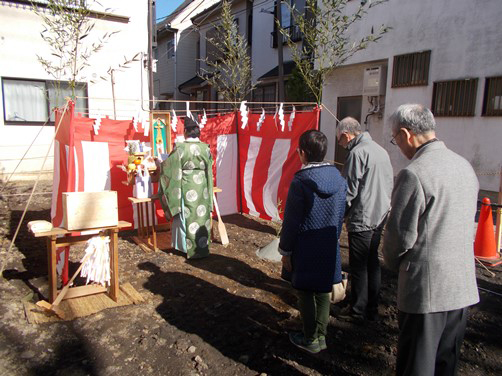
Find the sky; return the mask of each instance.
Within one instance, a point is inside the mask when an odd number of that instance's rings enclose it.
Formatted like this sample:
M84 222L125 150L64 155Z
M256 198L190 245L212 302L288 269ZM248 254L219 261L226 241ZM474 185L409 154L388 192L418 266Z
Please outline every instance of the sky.
M184 0L157 0L156 3L156 16L157 20L158 20L172 13Z

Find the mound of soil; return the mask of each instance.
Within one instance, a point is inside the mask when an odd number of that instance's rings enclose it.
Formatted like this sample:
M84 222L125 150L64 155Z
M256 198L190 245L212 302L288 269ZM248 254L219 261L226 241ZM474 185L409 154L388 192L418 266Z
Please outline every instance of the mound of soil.
M50 219L50 194L35 194L11 251L7 252L27 202L33 183L10 183L0 196L0 226L2 274L0 281L0 316L0 369L2 374L20 375L279 375L390 375L394 373L397 337L396 276L384 269L382 275L381 321L360 324L341 321L331 316L327 341L328 350L314 356L302 352L290 345L286 332L301 327L294 294L289 285L280 278L280 264L259 259L256 255L257 249L271 242L275 235L275 228L266 221L243 215L224 216L231 244L225 248L216 240L212 245L210 258L191 261L172 249L145 253L132 241L133 231L120 233L119 248L120 281L131 283L147 302L140 304L104 310L96 314L71 321L41 324L28 324L22 302L42 299L47 290L47 258L45 241L27 232L26 223L32 219ZM494 278L479 266L477 270L481 302L471 309L459 370L459 375L477 375L502 374L501 346L502 306L501 268L496 269ZM71 270L75 270L84 248L75 246L70 253ZM344 270L348 269L347 239L344 232L341 243ZM50 183L45 183L37 188L37 192L51 192Z

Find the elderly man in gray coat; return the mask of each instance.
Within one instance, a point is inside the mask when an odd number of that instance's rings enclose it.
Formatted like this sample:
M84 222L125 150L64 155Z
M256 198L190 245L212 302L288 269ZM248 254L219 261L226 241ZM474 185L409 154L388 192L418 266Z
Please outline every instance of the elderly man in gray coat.
M383 252L385 265L398 273L398 285L399 335L396 370L398 375L455 375L466 325L467 307L479 301L475 272L473 249L474 221L479 184L475 174L469 162L446 147L435 135L435 120L430 110L418 104L407 104L399 107L391 117L392 133L391 143L398 146L411 163L398 174L392 196L391 209L384 237Z
M377 320L381 275L378 253L382 230L389 210L393 183L393 171L389 156L385 149L373 140L368 132L363 132L358 121L351 117L346 117L340 121L337 127L337 136L338 144L349 151L341 175L347 179L347 202L345 214L349 245L349 258L351 293L350 305L341 311L338 317L343 319L354 320Z

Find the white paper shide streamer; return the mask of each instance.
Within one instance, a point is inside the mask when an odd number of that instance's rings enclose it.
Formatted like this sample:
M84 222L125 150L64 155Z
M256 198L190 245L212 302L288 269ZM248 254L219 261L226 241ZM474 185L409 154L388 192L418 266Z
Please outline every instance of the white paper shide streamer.
M279 120L281 127L281 131L283 132L285 127L284 112L283 107L283 103L280 103L278 114Z
M256 126L257 127L257 131L260 131L261 127L262 126L265 119L265 112L264 108L262 108L262 112Z
M207 118L205 109L203 109L203 115L199 124L199 126L201 129L204 128L204 127L207 122Z
M178 121L177 116L174 109L172 109L172 114L171 127L173 131L173 132L177 132L177 125Z
M186 117L188 117L193 120L194 120L193 114L191 113L190 108L190 102L188 101L186 101Z
M101 123L101 117L97 116L94 122L93 126L94 134L97 135L98 135L99 130Z
M293 106L293 110L290 116L288 123L288 127L289 131L292 131L292 128L294 120L296 113L296 109L294 105Z
M242 125L241 127L242 129L246 128L248 121L248 110L246 106L247 101L242 101L240 105L240 110Z
M138 132L138 124L140 116L141 111L138 111L136 115L133 120L133 127L136 132Z
M110 251L109 247L110 239L108 236L97 236L88 240L87 243L86 253L82 259L82 261L89 255L81 270L81 277L86 278L86 285L90 282L98 283L104 286L110 286Z

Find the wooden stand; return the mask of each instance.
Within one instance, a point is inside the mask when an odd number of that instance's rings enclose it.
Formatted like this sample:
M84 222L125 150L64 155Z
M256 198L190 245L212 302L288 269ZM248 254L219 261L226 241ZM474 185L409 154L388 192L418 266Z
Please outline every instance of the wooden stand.
M49 290L49 303L53 303L56 299L60 291L57 290L56 253L57 247L62 247L69 246L85 242L97 234L92 234L76 236L69 235L74 231L70 231L63 228L53 228L51 231L34 233L34 237L47 237L48 274ZM130 227L131 223L124 221L119 221L118 225L114 226L88 229L81 229L78 231L99 231L110 237L110 265L111 279L108 291L110 298L117 302L119 289L118 268L118 232L120 228ZM105 292L107 288L100 286L89 286L70 287L63 299L67 299Z
M138 236L134 236L133 239L137 245L141 247L145 251L159 251L157 244L157 234L155 226L155 208L154 201L150 198L140 198L128 197L129 201L131 201L133 205L137 205L138 221ZM170 227L167 223L168 227Z

